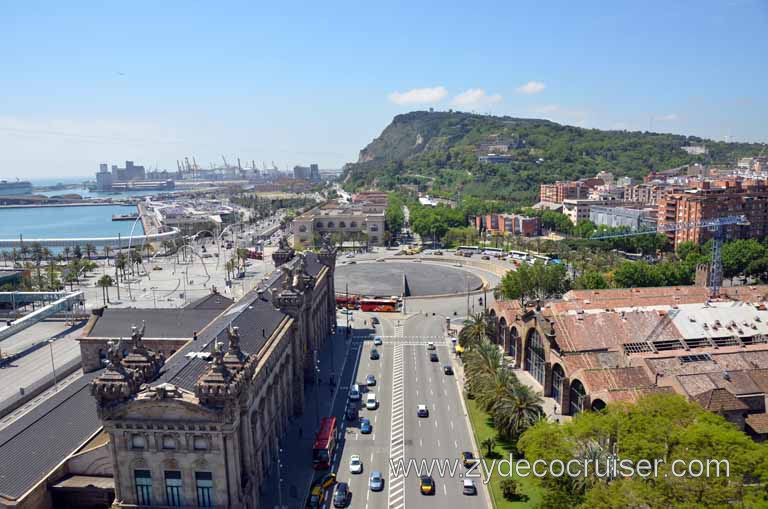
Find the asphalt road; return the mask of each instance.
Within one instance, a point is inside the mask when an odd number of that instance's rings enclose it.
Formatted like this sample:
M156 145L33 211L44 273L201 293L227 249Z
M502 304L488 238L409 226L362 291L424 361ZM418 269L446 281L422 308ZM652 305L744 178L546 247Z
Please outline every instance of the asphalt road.
M381 325L376 325L376 334L383 336L384 344L377 348L381 354L380 360L371 360L372 338L359 338L351 344L346 365L334 406L334 414L343 421L349 385L354 381L363 382L368 374L374 374L378 383L366 390L375 394L380 406L374 410L367 410L361 401L360 417L368 417L373 425L372 434L360 434L358 420L344 422L335 460L336 480L349 483L352 496L349 507L371 509L399 509L407 507L474 508L489 507L488 498L481 481L475 481L480 491L475 497L462 495L462 476L466 471L459 460L461 451L473 451L471 435L456 377L443 374L443 365L454 362L444 332L444 318L420 315L398 320L391 315L379 314ZM433 459L455 461L457 466L453 475L446 471L443 476L436 469L431 473L437 487L434 496L420 495L418 474L413 469L407 476L394 477L389 460L414 460L421 466L422 458L430 463ZM376 470L382 473L385 481L383 491L373 492L367 487L370 473ZM363 473L351 474L349 470L350 456L359 454L363 463ZM370 325L371 314L355 312L355 326ZM430 362L427 346L428 341L434 341L440 362ZM419 418L416 412L418 403L427 405L431 414L425 418ZM330 489L326 507L331 506Z

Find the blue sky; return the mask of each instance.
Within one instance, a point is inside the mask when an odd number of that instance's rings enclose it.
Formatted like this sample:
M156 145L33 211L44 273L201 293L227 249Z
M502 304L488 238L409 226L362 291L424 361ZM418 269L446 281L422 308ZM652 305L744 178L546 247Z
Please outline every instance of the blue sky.
M221 158L289 165L316 162L329 169L357 159L357 153L399 113L431 107L550 119L567 124L608 129L637 129L692 134L719 139L768 141L768 66L768 3L764 0L735 1L559 2L193 2L106 2L101 6L76 2L15 2L4 5L0 25L0 177L42 178L93 173L102 161L117 163L129 158L151 167L175 168L177 159L194 156L205 165Z

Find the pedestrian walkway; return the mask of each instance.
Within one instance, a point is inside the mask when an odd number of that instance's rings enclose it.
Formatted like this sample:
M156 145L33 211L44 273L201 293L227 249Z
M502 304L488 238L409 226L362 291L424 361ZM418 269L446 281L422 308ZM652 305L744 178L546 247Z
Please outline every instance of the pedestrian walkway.
M553 398L543 396L543 388L533 376L529 372L519 368L513 368L512 371L521 383L529 387L542 397L542 407L549 421L563 422L571 419L571 416L561 416L562 410ZM504 356L505 363L513 361L510 357Z
M343 371L352 369L352 365L339 365L339 362L346 363L348 350L357 343L354 338L347 338L344 333L345 328L339 327L337 334L329 338L325 349L318 353L319 364L318 385L314 386L314 380L307 380L305 386L305 410L303 415L291 419L287 431L280 444L281 451L279 461L282 465L282 476L278 475L277 461L271 465L269 476L263 484L260 497L261 507L267 509L281 508L290 509L303 509L316 472L312 467L312 449L314 434L321 418L330 414L343 380ZM335 380L334 384L330 383L332 373ZM355 356L349 355L354 361Z

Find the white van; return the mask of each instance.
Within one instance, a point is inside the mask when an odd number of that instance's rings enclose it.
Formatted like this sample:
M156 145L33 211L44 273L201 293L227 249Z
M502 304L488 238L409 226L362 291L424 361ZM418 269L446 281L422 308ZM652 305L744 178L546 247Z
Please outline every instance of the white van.
M353 384L350 389L349 394L349 400L352 401L359 401L361 397L361 393L360 386L357 384Z
M378 404L375 394L371 392L367 394L365 403L368 410L374 410L377 408Z

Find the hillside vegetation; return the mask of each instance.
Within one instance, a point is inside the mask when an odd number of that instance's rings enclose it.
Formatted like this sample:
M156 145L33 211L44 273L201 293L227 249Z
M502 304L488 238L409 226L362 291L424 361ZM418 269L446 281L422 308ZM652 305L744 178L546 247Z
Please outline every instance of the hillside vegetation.
M644 132L606 131L561 125L547 120L498 117L457 112L434 112L418 111L396 116L380 135L361 151L358 162L347 165L343 177L345 187L350 190L373 187L388 190L401 190L403 185L417 186L419 190L448 198L463 196L500 200L511 206L534 203L537 199L539 183L568 180L591 176L604 169L618 175L640 178L650 171L659 171L695 162L718 164L733 163L739 157L757 155L762 147L756 144L718 142L690 136ZM500 164L480 163L477 157L482 146L497 143L510 145L511 162ZM705 144L709 150L708 156L691 156L680 147Z

